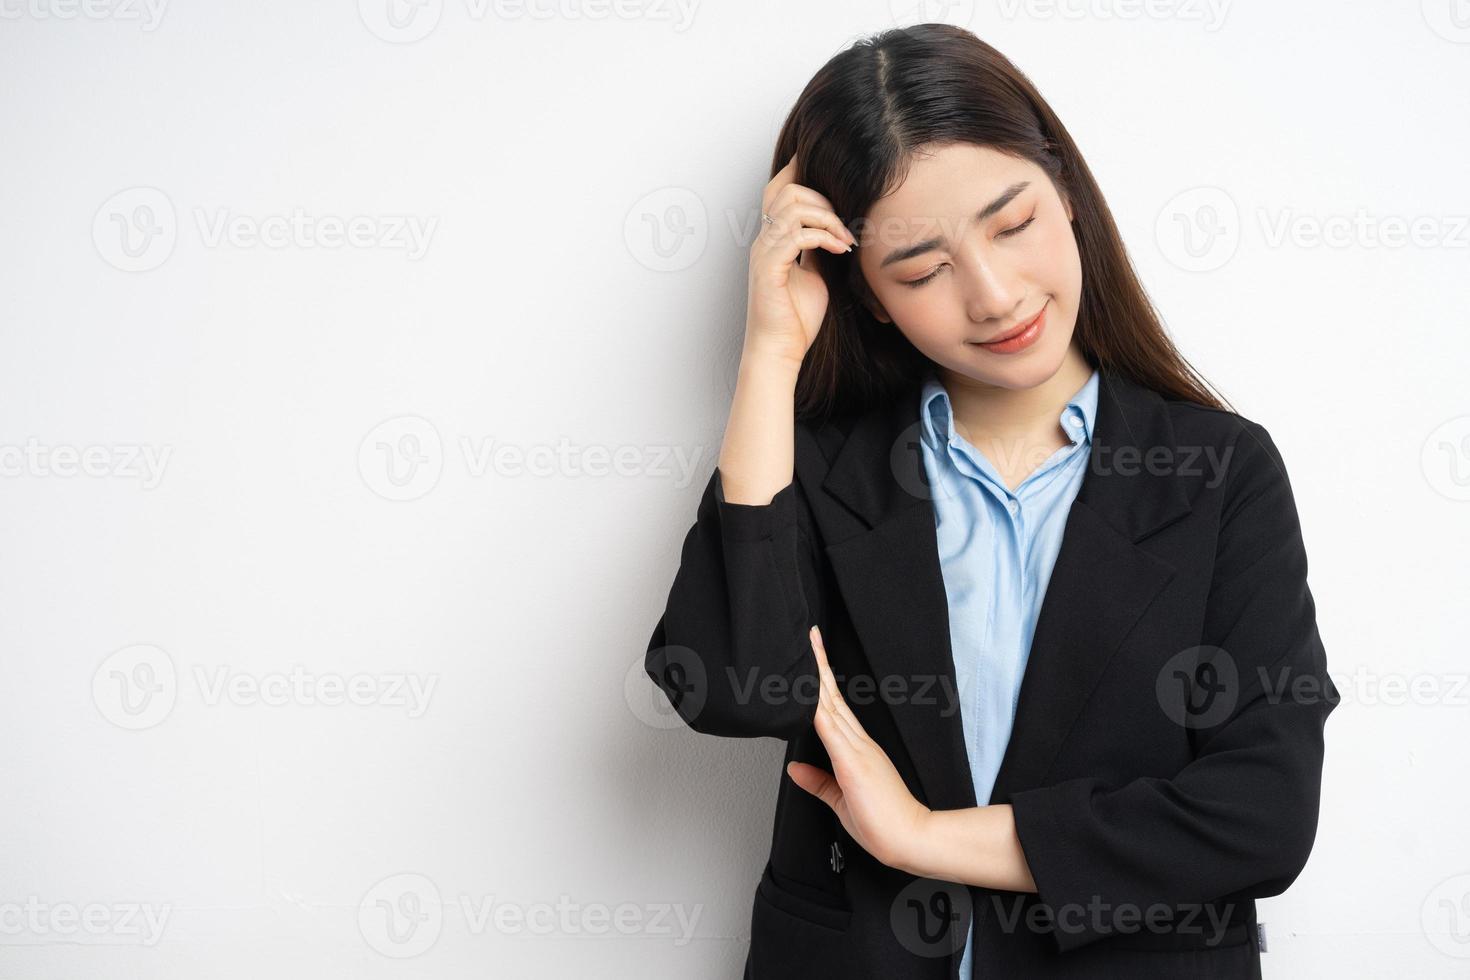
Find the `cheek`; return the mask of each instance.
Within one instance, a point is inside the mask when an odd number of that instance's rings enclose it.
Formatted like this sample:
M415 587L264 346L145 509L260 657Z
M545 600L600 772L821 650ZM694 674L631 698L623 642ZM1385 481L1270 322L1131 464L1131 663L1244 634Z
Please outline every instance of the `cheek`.
M1030 279L1062 300L1075 300L1082 285L1082 258L1078 253L1078 240L1072 233L1072 226L1065 222L1051 224L1032 241L1032 246L1026 250L1026 263Z

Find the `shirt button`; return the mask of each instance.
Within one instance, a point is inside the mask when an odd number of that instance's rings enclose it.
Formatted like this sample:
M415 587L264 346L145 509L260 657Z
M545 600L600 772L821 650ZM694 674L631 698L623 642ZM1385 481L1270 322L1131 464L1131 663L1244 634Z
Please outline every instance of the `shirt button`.
M1010 499L1007 504L1008 509L1012 515L1018 513L1020 506L1018 501L1014 499Z

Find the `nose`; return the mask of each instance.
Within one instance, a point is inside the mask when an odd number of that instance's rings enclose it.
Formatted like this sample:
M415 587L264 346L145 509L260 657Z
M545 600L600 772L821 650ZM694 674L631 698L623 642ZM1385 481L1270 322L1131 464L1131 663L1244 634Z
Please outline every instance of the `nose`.
M967 313L970 319L977 324L995 320L1007 321L1013 317L1024 298L1026 290L1023 283L993 256L985 254L977 249L965 255L956 271L962 278Z

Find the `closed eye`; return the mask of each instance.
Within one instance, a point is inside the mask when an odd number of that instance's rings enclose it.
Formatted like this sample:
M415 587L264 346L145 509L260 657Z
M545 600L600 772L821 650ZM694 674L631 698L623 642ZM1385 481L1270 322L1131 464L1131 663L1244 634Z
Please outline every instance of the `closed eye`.
M1035 213L1031 217L1019 225L999 233L997 237L1005 237L1016 234L1028 227L1035 219Z
M942 269L944 265L941 265L932 272L919 280L909 281L904 284L915 289L925 284L936 278L939 273Z
M997 234L997 237L1007 237L1017 234L1025 229L1035 221L1035 213L1021 224L1005 230ZM944 263L934 269L934 271L920 279L906 282L905 285L914 288L921 287L934 279L944 267Z

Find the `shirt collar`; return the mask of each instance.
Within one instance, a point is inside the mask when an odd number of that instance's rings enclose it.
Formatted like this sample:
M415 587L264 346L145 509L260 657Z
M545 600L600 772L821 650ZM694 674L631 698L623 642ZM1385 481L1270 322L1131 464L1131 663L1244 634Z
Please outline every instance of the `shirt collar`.
M920 391L920 409L921 437L933 450L947 444L954 431L952 403L936 372L931 368L926 375ZM1088 379L1066 404L1059 416L1059 422L1074 444L1092 439L1098 402L1099 374L1094 368ZM1069 422L1069 418L1081 418L1082 426Z

